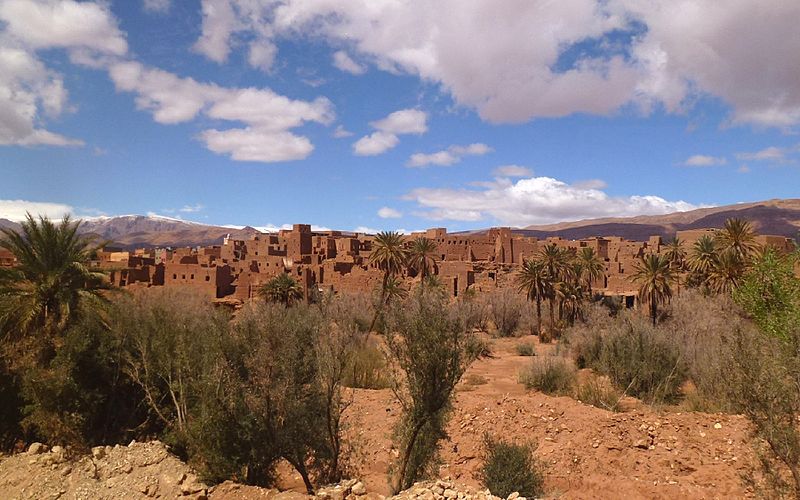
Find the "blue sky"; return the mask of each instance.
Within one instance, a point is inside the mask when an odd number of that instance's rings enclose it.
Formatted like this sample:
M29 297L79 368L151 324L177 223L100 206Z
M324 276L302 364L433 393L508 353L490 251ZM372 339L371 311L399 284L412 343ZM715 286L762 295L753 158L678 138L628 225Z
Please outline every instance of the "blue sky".
M800 66L799 3L792 0L701 0L585 0L505 2L408 2L380 0L263 0L143 1L0 0L0 217L19 219L26 210L56 216L68 211L82 217L150 213L207 223L266 227L301 222L337 229L418 229L443 225L454 230L503 225L521 226L592 217L650 214L763 199L799 197L800 191Z

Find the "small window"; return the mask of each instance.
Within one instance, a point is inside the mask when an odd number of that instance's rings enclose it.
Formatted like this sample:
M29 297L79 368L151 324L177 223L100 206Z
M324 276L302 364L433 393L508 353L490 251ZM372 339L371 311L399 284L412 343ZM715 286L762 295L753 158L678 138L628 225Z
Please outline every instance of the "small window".
M186 279L186 275L184 275L186 274L182 275L182 279L185 280Z
M190 277L191 280L194 280L195 277L194 274L191 274Z
M210 281L210 276L206 275L208 276L205 276L205 281L208 281L206 282Z
M173 274L173 277L172 277L174 280L177 279L177 274Z

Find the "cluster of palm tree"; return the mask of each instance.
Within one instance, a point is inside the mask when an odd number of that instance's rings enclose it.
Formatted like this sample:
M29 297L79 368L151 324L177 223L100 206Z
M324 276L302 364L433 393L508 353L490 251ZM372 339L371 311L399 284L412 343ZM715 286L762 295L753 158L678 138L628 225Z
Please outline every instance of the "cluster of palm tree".
M283 304L284 306L289 307L294 303L302 299L304 294L303 289L299 282L292 277L288 273L284 272L270 280L258 290L258 294L267 301Z
M372 243L372 250L369 261L384 272L380 293L380 298L370 330L372 330L382 309L391 301L406 295L406 291L403 287L400 278L403 272L414 271L420 276L420 286L433 281L436 262L437 244L432 240L421 235L408 243L403 233L392 231L384 231L377 234Z
M654 325L657 320L659 305L669 301L672 296L672 285L679 287L682 282L691 287L700 288L707 293L729 293L736 289L753 260L761 250L755 239L755 234L750 223L742 219L732 218L725 221L723 228L715 232L713 236L705 235L698 239L687 252L683 242L676 238L666 244L665 250L660 254L644 254L637 263L631 279L639 285L639 301L647 305Z
M549 329L551 333L556 333L556 309L560 320L570 324L580 317L584 300L592 298L592 282L603 276L605 265L592 247L583 247L578 250L560 247L553 242L544 246L535 257L525 260L516 277L516 282L519 290L526 294L527 298L536 303L536 316L537 332L542 333L541 304L546 299L549 304Z

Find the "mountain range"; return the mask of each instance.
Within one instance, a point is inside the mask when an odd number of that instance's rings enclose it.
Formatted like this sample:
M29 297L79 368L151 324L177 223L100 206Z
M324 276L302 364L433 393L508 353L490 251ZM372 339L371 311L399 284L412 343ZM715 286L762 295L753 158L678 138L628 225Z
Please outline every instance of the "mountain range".
M787 199L737 204L661 215L618 218L591 219L547 225L530 226L513 230L517 234L542 238L558 236L568 239L580 239L595 236L619 236L633 240L645 240L654 234L670 239L678 230L721 227L727 218L738 217L751 221L757 232L796 238L800 232L800 199ZM85 219L80 226L80 232L94 235L101 240L110 241L112 245L126 249L151 246L200 246L219 245L227 234L237 239L246 239L252 235L262 233L258 229L247 226L242 228L210 225L159 216L126 215L113 217L98 217ZM19 230L19 223L0 218L0 226ZM478 230L469 233L480 233L486 230Z

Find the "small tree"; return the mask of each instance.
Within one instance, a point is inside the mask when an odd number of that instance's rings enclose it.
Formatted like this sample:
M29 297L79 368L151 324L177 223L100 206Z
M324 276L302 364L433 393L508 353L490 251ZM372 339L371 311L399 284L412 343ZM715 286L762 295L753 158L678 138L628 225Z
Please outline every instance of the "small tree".
M462 318L453 313L443 292L432 288L424 294L417 292L406 301L392 308L388 317L385 336L392 364L401 372L395 374L395 391L402 404L403 412L395 430L400 455L392 470L391 487L395 493L407 488L428 472L437 455L440 440L446 436L445 426L449 415L454 388L477 353L477 344L474 337L468 330Z
M649 254L641 257L634 267L635 273L631 276L631 280L639 285L639 301L648 306L652 324L656 325L659 304L668 300L672 295L671 287L672 277L670 262L665 256L654 254Z
M285 272L268 281L259 291L259 294L269 302L273 302L280 303L287 307L291 306L295 302L303 299L303 290L300 284Z
M489 305L489 312L492 320L497 330L497 335L504 337L509 337L514 335L521 320L524 307L524 303L522 297L510 289L502 289L492 292L487 298Z

